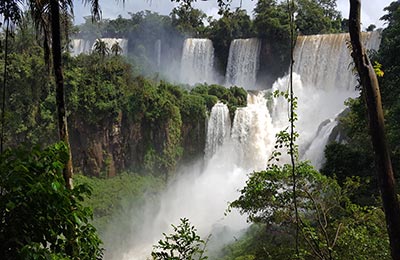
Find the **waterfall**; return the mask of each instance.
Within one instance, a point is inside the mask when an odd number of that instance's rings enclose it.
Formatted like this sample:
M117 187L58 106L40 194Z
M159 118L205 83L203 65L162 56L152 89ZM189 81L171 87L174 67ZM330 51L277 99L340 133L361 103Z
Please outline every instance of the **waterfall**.
M274 140L274 131L270 114L267 107L267 103L265 97L265 92L259 92L257 93L249 93L247 99L248 107L239 108L237 109L232 128L232 139L234 140L235 148L239 158L238 159L239 165L245 168L251 168L255 170L260 170L265 168L268 157L271 153Z
M96 44L89 41L90 40L78 39L72 39L70 45L70 51L72 56L76 56L80 54L90 54L90 53L94 48L94 44ZM117 42L121 48L122 49L122 53L123 55L127 55L128 41L127 39L111 38L101 38L101 41L105 42L107 47L111 50L111 47Z
M230 47L229 52L229 56L226 71L226 85L235 85L243 87L247 89L255 89L256 78L259 65L259 57L261 46L261 40L254 38L249 39L237 39L232 41Z
M210 117L208 121L207 133L207 137L205 150L205 154L206 158L211 158L215 153L219 147L223 145L224 143L229 137L231 126L231 124L228 107L224 104L219 102L214 105L211 111Z
M366 49L371 50L378 50L381 42L381 31L379 30L371 32L362 32L362 38L363 42L365 45Z
M294 55L294 71L301 76L303 84L318 89L322 89L329 90L334 89L353 90L356 85L356 80L351 70L353 65L349 50L346 43L349 41L349 34L341 33L343 34L329 34L321 35L299 36L297 39ZM380 33L378 32L363 33L362 36L367 49L378 50L380 42Z
M131 210L142 217L138 226L132 225L132 238L123 249L119 249L121 242L114 238L110 240L116 243L118 250L107 249L105 253L116 252L112 259L132 260L137 259L142 260L148 257L154 244L162 237L162 233L171 233L171 224L179 225L179 219L185 217L196 227L200 236L205 237L212 234L207 246L210 251L211 245L228 243L247 226L245 217L234 210L225 217L224 213L229 202L239 197L238 190L244 186L250 172L265 169L275 143L275 133L288 127L289 110L287 101L282 97L267 101L268 92L248 92L247 107L236 109L232 127L226 105L218 103L213 107L208 121L205 162L201 161L180 169L156 203L152 201L145 210ZM299 36L295 50L295 72L293 76L293 85L295 94L298 99L296 130L299 134L297 142L300 148L300 159L310 159L315 166L319 167L323 161L323 150L333 129L336 125L339 112L343 110L345 100L350 97L356 97L355 82L349 66L351 62L346 44L347 35L343 34L331 35ZM258 63L259 39L234 40L231 45L227 73L227 83L240 85L250 88L254 87ZM212 68L212 45L209 40L199 39L186 39L182 56L182 80L195 82L206 81ZM363 34L367 47L378 48L380 37L378 33ZM286 76L276 81L271 90L288 91L289 77Z
M181 64L181 73L180 77L182 82L185 83L191 84L209 82L207 83L212 83L213 81L214 50L211 40L207 39L203 39L188 38L184 42L182 53Z
M181 170L178 174L178 178L170 184L167 190L162 194L158 214L149 214L144 217L144 221L140 225L143 229L142 233L135 230L131 248L112 259L134 260L132 259L144 260L151 253L151 245L156 244L163 232L171 233L170 224L178 224L180 218L187 217L197 229L200 236L205 237L212 234L207 246L208 252L231 241L247 228L246 217L241 215L234 209L227 216L223 215L228 206L228 202L236 199L239 195L238 190L244 186L247 179L247 174L255 170L265 169L268 155L270 155L272 148L273 132L271 120L266 104L265 92L248 93L248 103L247 107L237 109L234 118L231 128L227 106L219 102L212 108L207 129L207 144L214 153L209 153L205 159L207 163L202 167L198 164L194 164Z
M336 118L339 112L344 109L344 100L356 97L358 93L355 88L357 84L355 77L352 72L352 61L349 50L345 44L349 39L349 34L328 34L326 35L298 36L294 56L295 64L294 68L295 76L295 82L294 87L295 95L298 96L298 111L299 119L297 123L297 129L300 134L299 143L300 147L309 147L305 150L300 149L300 155L302 159L308 159L312 161L313 165L319 168L324 160L323 152L332 129L336 126L338 121ZM362 35L365 46L369 49L378 49L380 42L380 32L370 32ZM331 122L318 131L318 126L327 119ZM283 86L275 86L279 89Z
M89 54L91 50L91 44L89 40L79 39L72 39L69 46L69 49L72 56L76 56L83 53L84 54Z
M337 121L338 117L334 117L336 118L329 119L321 123L317 131L315 136L309 146L304 152L303 157L308 160L318 169L320 168L325 160L324 153L323 149L327 143L332 131L336 126L338 122Z
M127 55L128 51L128 41L127 39L117 38L102 38L99 40L104 41L107 47L110 51L111 53L111 49L114 44L118 43L122 50L122 55ZM92 50L94 50L95 42L92 47Z
M161 41L159 38L157 41L156 39L155 46L154 46L156 57L155 55L156 61L157 70L158 69L160 69L161 65Z
M216 158L222 159L227 153L226 149L234 150L234 155L229 155L230 158L235 158L234 163L241 168L245 169L258 170L264 169L269 156L271 152L274 141L275 129L273 125L270 113L267 107L266 92L260 91L258 92L249 92L247 98L247 106L243 107L237 108L235 113L232 128L228 108L225 104L219 102L213 106L208 122L205 158L208 161ZM222 151L219 155L220 150Z

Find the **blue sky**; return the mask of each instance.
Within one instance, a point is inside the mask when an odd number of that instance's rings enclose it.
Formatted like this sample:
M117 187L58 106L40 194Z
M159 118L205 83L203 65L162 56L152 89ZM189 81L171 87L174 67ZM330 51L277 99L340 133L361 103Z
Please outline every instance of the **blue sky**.
M129 17L127 12L132 12L134 13L143 10L149 10L163 14L169 14L176 4L171 2L170 0L126 0L124 5L121 1L111 0L99 0L102 11L103 17L112 19L120 15L124 17ZM362 0L362 15L363 28L368 26L370 24L374 24L380 27L384 25L379 19L384 13L383 8L389 5L393 0ZM75 23L79 24L84 21L83 17L90 15L90 7L82 5L82 0L74 0ZM199 1L194 5L198 8L202 10L208 15L216 15L218 11L216 0L209 0L207 1ZM257 0L233 0L232 7L234 8L239 6L241 1L243 7L251 13ZM349 8L349 0L337 0L338 9L342 12L342 17L347 17Z

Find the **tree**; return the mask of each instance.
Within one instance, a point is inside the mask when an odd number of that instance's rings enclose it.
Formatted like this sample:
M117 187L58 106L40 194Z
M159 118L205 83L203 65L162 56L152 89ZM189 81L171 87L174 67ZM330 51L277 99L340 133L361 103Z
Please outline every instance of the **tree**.
M400 84L400 80L398 76L400 72L399 59L397 58L400 53L400 40L397 36L400 31L400 2L393 2L383 10L388 13L381 18L388 26L382 31L382 39L378 55L378 60L384 71L384 76L378 78L381 89L382 101L388 112L385 116L385 120L387 120L387 138L391 144L392 154L392 162L396 174L400 173L399 168L400 170L400 124L398 115L400 110L400 92L397 86Z
M0 13L3 17L4 24L6 23L4 51L4 69L3 78L2 97L1 116L0 145L0 153L4 152L3 151L4 137L5 121L5 114L6 92L7 79L8 51L8 46L10 30L11 30L10 26L14 23L21 21L21 11L18 6L19 1L13 1L7 0L0 3Z
M72 189L72 178L73 172L72 159L72 155L70 147L68 129L66 113L65 94L64 87L64 81L62 68L61 45L61 39L60 16L60 9L58 0L50 0L51 22L52 48L52 53L53 67L56 84L56 100L58 115L58 120L59 136L61 141L64 141L67 146L69 153L69 158L65 166L63 173L65 181L67 188Z
M112 54L114 54L116 56L120 55L123 51L122 47L121 47L117 41L111 46L111 50Z
M375 30L376 29L376 25L372 24L370 24L366 29L367 32L371 32Z
M96 233L96 229L89 223L92 215L89 209L82 206L83 197L90 194L90 189L84 185L78 185L72 190L67 188L62 173L65 164L69 157L69 152L67 146L61 142L46 149L41 149L36 146L28 148L19 148L12 150L6 150L0 157L0 255L5 259L13 260L20 259L71 259L75 260L82 259L100 259L102 255L101 242Z
M384 77L380 78L380 82L382 87L381 92L384 103L387 108L391 108L395 106L399 99L400 93L398 86L399 82L398 76L400 72L398 57L400 53L400 41L397 36L400 31L400 2L393 2L387 7L383 9L388 12L381 19L387 24L387 28L384 29L382 33L382 40L379 51L379 61L384 67L385 73Z
M287 6L283 4L278 4L276 0L259 0L256 5L254 11L255 17L254 22L254 26L259 37L269 39L267 38L280 39L284 37L288 38L290 33L289 30L289 23L287 17Z
M381 100L378 80L373 67L361 43L360 20L360 0L350 0L349 30L351 39L352 51L352 55L358 74L367 106L371 139L375 156L378 179L387 226L390 242L392 259L396 260L400 259L400 207L396 192L396 187L389 150L386 141L383 110Z
M176 27L179 31L187 35L193 36L201 33L204 29L204 24L203 20L206 18L206 14L204 14L201 10L193 8L192 6L181 2L180 6L174 8L171 13L172 21L172 25Z
M102 22L105 24L105 28L103 29L104 35L107 35L107 37L114 38L121 38L125 36L125 35L129 35L130 31L134 25L132 24L130 20L123 18L120 14L116 19L108 21L108 20Z
M103 58L109 54L110 52L110 50L107 45L106 42L100 39L97 39L94 45L94 52L98 54Z
M245 10L237 8L236 10L232 11L225 11L220 19L211 21L209 26L206 32L206 36L212 40L215 50L216 55L222 63L221 67L221 71L225 71L226 65L228 59L229 51L229 47L232 40L240 38L247 38L254 37L253 25L250 17Z
M183 218L180 225L176 226L172 225L175 233L167 235L163 233L165 239L158 242L158 245L152 247L156 250L151 253L153 260L196 260L194 259L203 260L207 259L209 258L203 255L205 250L206 242L204 241L197 235L195 227L190 225L189 220L185 218Z
M341 27L341 17L340 13L336 9L336 0L297 0L297 8L296 25L301 34L309 35L312 34L318 34L339 32Z
M21 31L17 28L12 44L13 49L8 58L7 75L8 79L6 96L7 104L5 112L5 116L6 122L4 136L4 147L14 147L22 143L29 145L37 144L48 145L58 140L55 99L54 90L55 90L53 77L49 77L48 68L43 59L44 51L40 46L36 45L34 40L26 45L24 52L18 52L19 47L16 45L21 45L20 40L25 41L26 39L21 39Z
M361 207L351 203L348 196L351 192L351 187L358 184L350 180L342 189L335 180L319 173L308 162L298 162L295 167L297 181L297 198L299 210L299 221L297 222L293 202L293 191L291 187L293 183L291 165L278 166L273 164L265 171L252 173L241 192L240 197L231 203L231 206L239 209L241 213L247 214L249 221L258 224L262 224L267 231L263 239L267 243L261 251L263 256L255 259L318 259L322 260L335 259L387 259L382 251L388 244L385 234L384 226L380 220L381 210L374 207ZM295 252L293 239L297 223L300 228L299 255ZM350 252L360 252L352 256Z
M62 60L61 35L61 28L60 24L61 20L60 13L60 8L65 14L69 13L73 15L72 4L71 0L49 0L45 1L31 0L28 1L33 18L34 24L45 33L45 50L48 50L48 45L51 41L51 50L53 65L53 69L56 85L56 98L58 121L58 127L59 137L61 141L64 141L70 151L66 111L64 84ZM72 189L72 177L73 173L72 162L72 156L70 152L70 156L65 166L63 173L68 188ZM91 11L94 19L100 19L100 10L98 0L85 0L84 2L91 5Z
M254 27L258 37L262 38L263 42L261 57L264 61L260 65L260 74L268 79L268 78L275 79L282 76L283 73L286 73L289 66L290 58L290 27L288 17L288 5L284 2L278 4L276 0L259 0L254 10L255 19L254 20ZM275 64L275 66L268 66L268 64Z

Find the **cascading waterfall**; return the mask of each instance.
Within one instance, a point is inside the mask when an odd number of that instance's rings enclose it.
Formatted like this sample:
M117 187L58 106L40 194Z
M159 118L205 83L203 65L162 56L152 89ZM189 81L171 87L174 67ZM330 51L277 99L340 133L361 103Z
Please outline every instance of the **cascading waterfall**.
M223 216L229 202L239 197L238 190L244 186L248 173L265 168L274 146L276 133L289 125L288 120L289 109L287 101L281 97L273 100L267 105L267 92L249 92L247 108L237 108L232 127L226 105L218 102L212 109L208 123L205 165L200 162L183 168L176 174L177 178L169 184L166 190L162 195L156 209L154 205L149 205L150 210L135 211L135 214L143 213L139 229L132 228L132 238L123 250L115 250L116 254L108 259L119 260L147 259L154 244L161 238L163 232L167 233L171 231L170 224L178 224L180 218L187 217L203 238L212 233L208 248L218 242L222 244L231 241L236 233L247 227L245 218L234 211L227 216ZM300 147L306 147L301 153L303 159L310 159L315 166L319 167L323 159L323 150L332 130L336 126L338 114L344 107L343 101L349 97L355 97L357 93L354 89L355 82L348 66L351 62L345 40L347 35L333 35L299 36L295 51L295 72L292 77L295 94L298 98L296 129L300 136L297 142ZM239 80L247 90L254 87L258 55L243 54L245 48L256 50L251 53L259 53L259 43L255 40L238 40L230 49L230 63L227 70L227 81L239 85ZM199 50L209 49L211 43L207 40L195 39L187 39L182 59L192 71L197 66L208 64L210 59L195 57L206 52ZM364 35L367 45L371 48L377 48L379 44L379 34L372 33ZM274 82L272 90L288 91L288 76ZM199 75L203 73L201 79L205 79L205 67L196 69ZM253 46L244 47L240 44ZM240 65L241 62L249 66Z
M72 56L76 56L83 53L84 54L88 54L90 53L92 44L91 43L89 40L79 39L72 39L70 43L69 49Z
M260 170L265 168L268 157L271 153L274 140L274 136L275 130L274 130L270 114L267 107L265 96L266 92L260 92L256 93L249 93L247 99L248 107L239 108L237 109L233 124L231 137L234 142L236 151L238 155L238 161L241 166L245 168L251 168L254 170Z
M215 153L219 147L223 145L229 137L231 126L229 111L228 107L224 104L219 102L213 106L208 122L207 131L207 137L205 149L205 156L207 159L212 157Z
M354 87L358 84L351 70L352 62L349 49L345 45L349 38L349 34L329 34L326 35L299 36L296 45L294 59L295 61L294 72L300 76L301 82L295 83L295 93L298 97L299 101L299 106L298 110L299 118L297 130L300 134L299 147L308 147L307 150L300 150L302 158L310 160L315 167L319 168L324 158L323 151L331 131L336 125L338 121L336 118L340 111L344 110L344 101L350 97L354 98L358 95ZM380 32L371 32L369 33L363 33L363 40L366 47L375 50L379 48L380 40ZM318 125L327 120L331 120L330 124L323 128L324 132L318 132Z
M356 84L355 77L351 71L352 61L349 50L346 43L349 41L349 34L341 33L343 34L330 34L320 35L298 36L294 56L294 72L300 75L304 85L319 89L329 90L333 89L348 90L353 91ZM377 30L377 32L363 33L363 40L367 49L378 49L380 42L380 34Z
M322 149L327 144L333 130L337 126L338 122L338 114L333 118L326 120L320 124L313 140L303 154L303 158L309 160L313 163L314 167L320 169L325 160L324 154Z
M355 82L354 77L350 71L351 59L346 44L346 40L348 40L348 34L328 34L326 35L298 36L294 56L295 57L294 70L295 73L299 74L304 85L319 89L329 90L334 89L354 90Z
M181 64L181 82L190 84L201 83L207 82L210 83L214 82L214 50L213 46L212 41L208 39L204 39L188 38L184 42L182 53Z
M272 152L272 144L270 143L273 133L272 125L263 92L248 94L248 107L237 109L232 128L230 126L229 115L226 105L218 102L213 108L208 122L207 141L208 145L214 153L208 155L205 166L195 165L182 169L175 181L170 184L166 192L162 195L159 210L153 219L148 214L141 226L145 232L135 232L135 237L141 237L132 240L141 242L133 243L131 250L113 258L126 260L145 259L151 251L151 246L157 242L163 232L170 233L170 223L178 224L180 218L187 217L203 237L213 233L207 246L209 250L222 245L233 240L234 236L247 227L246 219L234 210L226 216L223 216L229 202L237 198L239 194L238 190L244 186L248 173L265 168L267 162L266 158Z
M227 86L235 85L240 86L246 89L255 89L256 80L257 74L259 67L259 56L261 47L261 43L260 39L254 38L249 39L237 39L232 41L230 47L229 52L229 56L226 71L226 78L225 78Z
M156 57L155 55L157 69L160 69L161 65L161 40L159 39L157 40L156 41L154 46Z
M72 56L76 56L80 54L90 54L94 49L95 41L94 43L88 40L80 39L72 39L70 45L70 51ZM101 38L100 40L106 43L107 48L111 50L112 46L116 43L118 43L122 50L122 55L127 55L128 41L127 39L113 38Z
M371 32L363 32L362 34L363 42L365 45L366 49L371 50L378 50L381 42L381 31L379 30Z

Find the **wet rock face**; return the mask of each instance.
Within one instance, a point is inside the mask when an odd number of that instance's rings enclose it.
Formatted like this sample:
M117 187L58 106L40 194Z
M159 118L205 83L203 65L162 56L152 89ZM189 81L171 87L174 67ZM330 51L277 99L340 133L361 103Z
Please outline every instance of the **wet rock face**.
M120 113L117 118L102 122L96 125L91 125L81 118L71 118L70 129L70 139L75 171L84 173L85 175L101 177L111 177L125 170L133 170L140 171L145 168L145 157L148 152L150 146L154 148L156 154L161 154L168 140L168 128L160 127L156 129L152 129L141 122L133 122ZM181 126L181 144L184 151L178 161L187 161L204 155L205 135L205 122L196 122L194 125L186 123Z
M122 148L123 140L121 132L122 122L119 115L117 120L110 120L94 126L86 123L83 119L74 119L73 121L70 138L73 158L76 171L80 171L87 175L94 176L115 176L118 171L124 168L123 156L124 152Z

